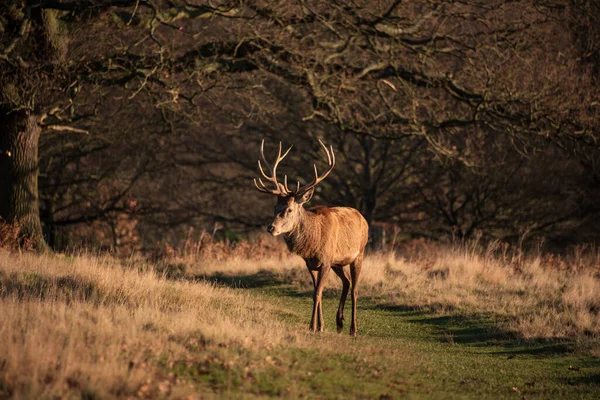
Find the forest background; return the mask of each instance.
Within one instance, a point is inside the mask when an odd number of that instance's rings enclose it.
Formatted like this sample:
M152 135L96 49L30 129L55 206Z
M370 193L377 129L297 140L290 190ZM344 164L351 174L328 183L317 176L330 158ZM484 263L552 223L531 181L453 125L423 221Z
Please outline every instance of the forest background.
M357 207L371 225L374 246L389 245L410 238L441 240L478 237L511 243L544 241L551 250L598 240L600 204L600 4L584 0L512 1L505 0L320 2L316 1L41 0L3 2L0 6L0 218L17 223L32 245L60 250L83 247L128 253L181 245L206 233L235 242L263 229L272 212L270 200L252 186L261 139L265 139L267 156L274 155L278 141L294 146L280 172L303 183L312 177L312 164L324 165L317 138L334 147L338 166L317 190L314 203Z

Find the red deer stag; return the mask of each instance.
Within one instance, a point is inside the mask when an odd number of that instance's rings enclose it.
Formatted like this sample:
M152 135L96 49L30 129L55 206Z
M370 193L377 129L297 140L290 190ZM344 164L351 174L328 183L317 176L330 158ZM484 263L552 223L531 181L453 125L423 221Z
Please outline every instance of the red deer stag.
M288 188L287 175L282 183L278 182L276 174L278 165L287 155L292 147L282 155L282 146L280 142L278 155L273 166L270 166L264 156L264 139L261 145L260 156L269 175L266 174L259 159L258 166L263 177L272 184L272 188L267 187L260 178L253 182L259 191L277 196L277 202L274 208L274 220L266 230L274 236L283 235L286 243L290 251L302 257L305 261L312 278L314 287L314 301L310 329L314 331L323 331L324 323L321 304L323 291L327 277L332 268L342 281L343 288L336 319L338 333L343 329L343 314L344 306L351 283L352 287L352 318L350 335L357 336L356 311L358 294L357 286L368 238L368 223L356 209L347 207L318 207L313 210L305 210L302 205L309 201L313 195L315 186L325 179L335 166L335 156L332 147L328 148L319 140L325 151L328 163L328 170L319 176L316 165L314 165L315 178L310 184L303 186L298 182L294 191Z

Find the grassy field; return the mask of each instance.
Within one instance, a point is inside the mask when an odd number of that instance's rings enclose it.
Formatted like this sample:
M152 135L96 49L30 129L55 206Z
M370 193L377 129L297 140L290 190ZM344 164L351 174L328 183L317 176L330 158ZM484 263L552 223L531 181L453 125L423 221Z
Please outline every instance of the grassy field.
M325 333L315 335L307 330L312 304L309 276L301 260L270 251L269 256L248 248L230 254L190 252L151 264L134 259L122 261L110 257L18 254L0 251L0 398L50 398L56 396L82 398L251 398L255 397L322 398L598 398L600 394L599 256L596 249L579 249L568 257L526 256L493 246L481 251L465 246L444 248L430 247L405 251L403 258L388 254L369 256L365 266L358 312L359 338L334 332L340 283L332 276L324 295Z

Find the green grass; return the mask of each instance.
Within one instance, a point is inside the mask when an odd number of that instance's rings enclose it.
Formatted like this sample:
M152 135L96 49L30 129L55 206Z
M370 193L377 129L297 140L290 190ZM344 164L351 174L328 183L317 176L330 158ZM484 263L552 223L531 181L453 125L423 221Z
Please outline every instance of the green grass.
M165 371L194 385L201 392L218 397L244 398L248 397L333 398L445 398L544 399L567 398L587 399L600 398L600 360L568 342L525 342L498 328L499 324L489 315L438 314L427 310L389 304L383 299L360 297L358 314L359 338L349 338L346 325L342 334L336 334L335 321L339 294L338 290L326 290L323 302L326 332L319 334L306 333L314 346L298 346L292 342L267 349L250 349L230 343L214 343L190 348L190 359L163 364ZM278 317L288 325L291 331L307 329L312 306L311 292L305 288L274 281L259 275L230 278L214 275L211 279L249 293L258 301L276 305ZM350 300L346 305L346 321L350 316Z

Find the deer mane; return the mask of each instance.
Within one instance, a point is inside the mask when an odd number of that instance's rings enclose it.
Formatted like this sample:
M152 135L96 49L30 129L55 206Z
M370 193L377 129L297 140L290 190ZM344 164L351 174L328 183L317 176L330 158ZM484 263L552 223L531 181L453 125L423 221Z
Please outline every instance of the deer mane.
M302 216L296 227L289 233L285 237L286 243L290 251L304 258L312 258L321 255L322 251L322 243L323 217L324 216L307 211L303 211Z

